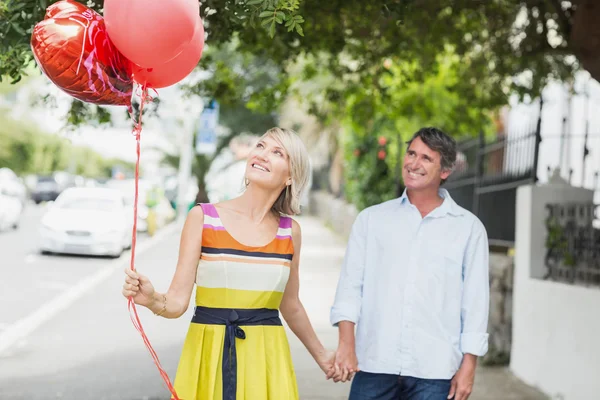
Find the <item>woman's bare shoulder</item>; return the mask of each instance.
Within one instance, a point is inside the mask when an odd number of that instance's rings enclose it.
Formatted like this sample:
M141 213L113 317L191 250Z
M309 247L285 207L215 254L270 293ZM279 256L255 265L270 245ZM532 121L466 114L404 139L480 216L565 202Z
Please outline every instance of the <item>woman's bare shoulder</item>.
M204 213L203 208L199 205L195 205L197 206L192 207L188 213L187 216L187 220L193 221L194 222L203 221L204 219Z

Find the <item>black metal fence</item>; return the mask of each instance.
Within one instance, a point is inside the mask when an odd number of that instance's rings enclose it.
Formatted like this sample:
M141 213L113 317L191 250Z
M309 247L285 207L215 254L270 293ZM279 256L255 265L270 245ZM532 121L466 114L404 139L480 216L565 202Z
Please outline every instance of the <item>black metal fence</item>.
M482 133L479 137L458 143L458 156L455 170L444 185L458 204L474 213L482 222L486 228L490 244L497 246L513 246L515 238L516 195L517 188L521 185L536 182L536 175L539 151L541 118L538 118L537 127L520 133L511 133L510 138L500 138L488 143Z
M548 270L544 279L580 285L600 287L600 229L592 224L594 220L600 218L600 205L589 203L549 204L545 207L547 211L546 226L546 246L545 265Z

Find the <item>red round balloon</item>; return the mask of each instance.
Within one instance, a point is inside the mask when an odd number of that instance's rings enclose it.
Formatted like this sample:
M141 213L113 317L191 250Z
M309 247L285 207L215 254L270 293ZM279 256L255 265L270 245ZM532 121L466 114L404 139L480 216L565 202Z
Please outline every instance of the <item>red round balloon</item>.
M196 18L199 14L199 0L104 0L104 17L108 33L112 41L122 54L132 62L142 67L149 68L168 62L180 54L193 37L196 25Z
M63 0L49 6L44 19L34 27L31 39L31 45L37 64L53 83L70 95L82 101L102 105L130 105L133 85L131 62L120 53L110 40L106 32L103 18L98 13L79 3L71 0Z
M159 65L152 68L143 68L137 65L133 64L133 79L138 83L154 89L162 88L170 86L180 81L189 75L198 64L201 58L204 45L204 36L205 34L201 17L197 16L196 28L192 40L183 49L181 53L172 60L164 64Z

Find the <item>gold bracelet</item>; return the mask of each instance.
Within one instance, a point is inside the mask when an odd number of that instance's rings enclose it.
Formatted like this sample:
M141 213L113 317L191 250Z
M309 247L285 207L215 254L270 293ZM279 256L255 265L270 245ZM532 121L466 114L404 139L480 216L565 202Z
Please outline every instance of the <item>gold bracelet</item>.
M158 313L153 313L157 316L161 316L166 310L167 302L166 294L163 294L163 305L162 310Z

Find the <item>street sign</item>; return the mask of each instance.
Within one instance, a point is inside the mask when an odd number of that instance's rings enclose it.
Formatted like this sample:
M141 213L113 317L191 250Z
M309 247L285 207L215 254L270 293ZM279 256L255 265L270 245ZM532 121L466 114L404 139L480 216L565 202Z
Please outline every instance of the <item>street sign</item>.
M219 103L212 99L204 108L200 116L196 134L196 152L199 154L211 155L215 153L217 145L217 130L219 111Z

